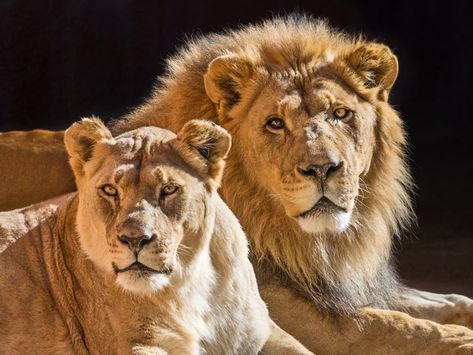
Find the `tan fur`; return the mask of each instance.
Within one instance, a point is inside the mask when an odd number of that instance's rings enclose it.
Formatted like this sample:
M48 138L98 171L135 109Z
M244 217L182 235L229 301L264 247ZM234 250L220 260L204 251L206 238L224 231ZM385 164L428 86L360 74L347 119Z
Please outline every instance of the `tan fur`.
M66 151L64 145L64 131L54 132L43 130L34 130L29 132L13 131L0 134L0 211L4 211L22 207L45 200L58 195L74 191L76 189L73 176L68 163Z
M80 192L23 209L0 213L0 291L0 352L10 354L42 353L81 354L95 353L112 354L256 354L265 344L264 352L271 348L271 354L311 354L295 340L272 322L258 292L252 267L247 257L247 242L239 223L216 193L231 137L222 129L204 121L192 121L176 135L168 131L156 128L144 128L113 138L107 128L97 119L86 119L74 125L66 132L65 141ZM120 238L125 234L132 240L148 233L152 238L138 250ZM162 273L142 271L120 271L137 261ZM117 196L106 195L101 187L105 182L120 192ZM180 186L173 194L163 195L164 187L172 183ZM206 154L200 155L204 144Z
M413 217L409 199L410 177L405 165L404 153L406 141L400 118L387 101L397 74L397 59L386 46L335 32L321 22L302 17L277 19L222 34L210 35L191 41L168 61L168 72L158 83L156 90L146 102L112 127L115 134L146 125L159 125L177 132L190 118L205 118L223 125L233 136L233 147L229 155L221 192L247 232L261 291L277 323L294 334L314 351L332 354L342 353L363 354L373 345L372 353L458 353L471 351L472 332L466 328L441 325L394 312L359 307L366 306L407 309L418 317L428 317L443 322L456 321L459 307L453 307L449 315L414 311L422 308L417 305L404 307L405 295L398 285L390 264L392 237L410 223ZM300 174L297 169L311 163L324 163L334 154L345 163L332 178L328 191L333 199L348 212L337 219L327 215L310 220L304 227L313 233L305 232L297 216L322 196L319 186ZM282 115L288 130L271 136L265 127L268 115ZM349 122L334 122L333 112L339 102L357 113ZM356 334L350 341L345 335ZM292 307L295 301L301 307Z

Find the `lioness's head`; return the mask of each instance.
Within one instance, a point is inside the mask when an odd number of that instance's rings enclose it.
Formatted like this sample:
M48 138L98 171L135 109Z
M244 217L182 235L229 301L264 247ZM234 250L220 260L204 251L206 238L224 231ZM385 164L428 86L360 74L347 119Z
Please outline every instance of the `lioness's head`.
M99 119L84 119L72 126L65 132L65 142L79 191L79 202L77 218L77 228L82 248L90 259L105 271L116 275L116 282L127 290L138 292L154 292L168 285L173 275L181 273L184 266L209 242L212 207L208 200L220 181L224 164L224 159L230 147L230 137L225 130L207 121L190 121L177 134L155 127L145 127L114 137Z
M216 106L220 121L232 134L235 146L234 153L244 152L238 161L254 185L265 189L267 193L303 231L313 234L327 233L338 234L357 224L356 211L364 207L366 194L386 176L387 191L408 175L399 157L405 139L399 118L387 103L388 94L398 74L398 61L387 46L378 43L353 40L340 34L332 33L324 24L305 26L287 23L283 32L281 23L274 27L274 38L260 39L256 30L250 34L259 47L218 57L211 62L205 77L205 87L207 94ZM386 206L386 218L391 218L390 206ZM266 24L265 36L271 31L271 24ZM391 169L400 169L393 173Z

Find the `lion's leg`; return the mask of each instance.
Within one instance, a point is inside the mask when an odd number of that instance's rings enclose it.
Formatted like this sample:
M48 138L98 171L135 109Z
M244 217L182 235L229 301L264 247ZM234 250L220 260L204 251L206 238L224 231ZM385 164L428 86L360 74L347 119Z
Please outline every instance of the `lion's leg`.
M439 294L408 288L401 289L400 297L401 303L398 309L406 312L414 317L427 319L444 324L457 324L467 326L473 329L473 300L464 296L453 294Z
M138 344L134 345L132 348L131 354L135 355L172 355L176 354L183 355L197 355L201 354L200 348L197 342L187 342L182 339L175 337L171 336L169 339L165 338L160 342L161 346L154 345ZM127 351L119 352L119 355L130 354L129 349Z
M286 331L298 339L310 350L318 354L380 354L384 355L415 354L473 354L473 330L457 325L443 325L424 319L416 319L402 312L372 309L368 308L360 310L361 328L354 319L340 317L336 320L327 316L322 315L314 306L298 296L291 290L277 286L268 286L261 289L261 293L269 308L270 314L274 321Z
M269 337L260 353L262 355L309 355L313 353L307 349L298 341L293 337L283 330L273 322L272 323Z
M148 346L138 345L134 347L133 346L132 353L134 355L169 355L169 353L162 349L163 348L152 346Z

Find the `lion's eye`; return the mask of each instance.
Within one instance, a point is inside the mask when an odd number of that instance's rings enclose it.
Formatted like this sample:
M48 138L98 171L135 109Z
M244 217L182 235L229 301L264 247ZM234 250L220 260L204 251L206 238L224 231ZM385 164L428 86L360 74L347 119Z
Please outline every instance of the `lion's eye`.
M272 132L281 130L285 127L285 123L283 119L279 117L275 116L268 118L268 119L266 123L266 128Z
M352 116L353 112L352 111L342 107L341 107L334 110L334 115L336 119L344 121L348 121Z
M107 195L113 197L118 196L118 190L114 187L111 185L107 184L103 186L102 185L101 190Z
M175 193L180 188L176 185L172 184L170 184L163 186L162 191L162 193L165 195L170 195Z

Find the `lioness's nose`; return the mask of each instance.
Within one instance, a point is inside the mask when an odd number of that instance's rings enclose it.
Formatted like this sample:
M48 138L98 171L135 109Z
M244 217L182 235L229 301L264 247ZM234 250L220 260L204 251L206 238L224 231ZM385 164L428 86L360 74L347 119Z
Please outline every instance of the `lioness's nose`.
M337 164L333 162L328 162L320 165L316 164L312 164L302 167L298 168L299 173L305 176L314 177L320 180L326 180L330 175L334 173L342 167L343 163L341 162Z
M144 246L144 245L148 244L156 238L155 234L151 235L130 236L124 235L119 235L118 238L120 242L128 246L134 253L138 253Z

